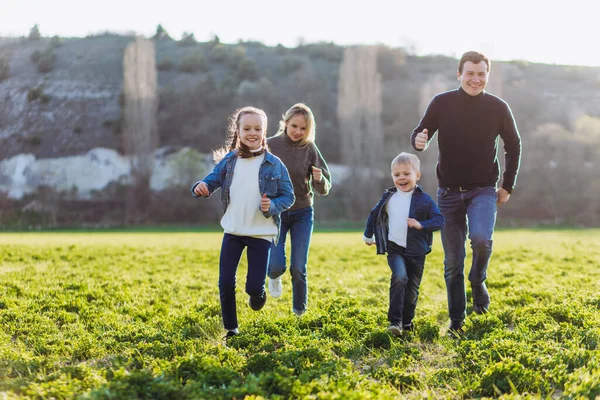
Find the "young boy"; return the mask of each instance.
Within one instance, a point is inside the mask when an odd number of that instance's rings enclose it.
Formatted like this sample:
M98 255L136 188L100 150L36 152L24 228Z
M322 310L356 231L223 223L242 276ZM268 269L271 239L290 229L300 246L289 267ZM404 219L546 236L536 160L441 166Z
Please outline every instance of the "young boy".
M389 326L387 331L398 337L404 331L411 331L414 327L412 321L415 311L426 256L431 250L433 236L432 232L443 228L445 220L432 198L417 185L420 175L420 162L417 156L403 152L394 158L391 164L391 175L395 186L384 191L381 201L371 210L366 226L363 239L368 246L376 244L377 254L387 254L388 264L392 272L390 287L390 301L388 313Z

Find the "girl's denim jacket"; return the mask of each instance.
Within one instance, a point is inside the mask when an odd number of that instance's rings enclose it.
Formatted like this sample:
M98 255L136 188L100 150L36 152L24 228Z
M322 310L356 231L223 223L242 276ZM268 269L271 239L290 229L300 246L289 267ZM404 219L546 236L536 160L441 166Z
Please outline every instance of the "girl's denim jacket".
M445 224L445 220L432 198L418 186L414 190L411 200L409 211L409 217L417 220L422 226L422 230L418 230L414 228L408 228L407 237L407 242L405 256L419 257L424 256L431 252L431 248L433 240L433 232L442 229ZM387 250L388 234L389 230L388 225L388 215L385 209L385 206L390 197L397 191L397 188L393 187L386 190L378 203L371 211L367 221L366 228L363 235L368 238L375 236L376 242L377 254L385 254Z
M295 203L295 198L292 185L287 168L278 157L267 151L259 170L259 188L261 195L265 193L271 201L269 212L263 212L265 218L273 217L279 232L280 228L280 213L291 207ZM237 151L233 150L226 155L215 167L211 173L202 180L194 183L191 188L192 195L195 197L204 197L195 195L194 189L200 182L204 182L208 187L210 195L219 188L221 188L221 201L224 214L228 207L230 199L230 188L237 159ZM279 234L274 242L277 243Z

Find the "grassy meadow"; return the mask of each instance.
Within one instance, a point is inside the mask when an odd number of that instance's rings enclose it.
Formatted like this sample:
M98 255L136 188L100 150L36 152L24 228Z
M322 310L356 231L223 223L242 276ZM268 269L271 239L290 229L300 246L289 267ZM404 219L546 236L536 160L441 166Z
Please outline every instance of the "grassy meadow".
M428 256L416 318L416 331L397 339L386 334L389 274L385 256L376 256L374 248L363 245L361 232L323 232L314 234L309 263L309 311L300 319L291 312L291 289L289 273L285 276L283 297L269 300L262 312L251 311L244 291L246 265L244 260L238 272L238 311L241 334L225 344L218 297L218 258L222 233L199 232L85 233L0 233L0 398L51 399L195 399L248 398L367 399L420 398L591 399L600 397L600 230L497 230L487 283L493 301L489 315L468 314L465 336L457 340L446 336L448 321L440 237L436 234L433 252Z

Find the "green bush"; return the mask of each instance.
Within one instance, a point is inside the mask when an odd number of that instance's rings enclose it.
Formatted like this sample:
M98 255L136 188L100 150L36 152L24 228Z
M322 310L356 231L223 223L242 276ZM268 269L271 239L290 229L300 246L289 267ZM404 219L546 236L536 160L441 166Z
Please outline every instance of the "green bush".
M41 98L44 93L43 92L43 86L41 85L30 89L27 94L27 98L28 102L32 102Z
M28 37L29 40L37 40L41 39L41 35L38 24L35 24L31 29L29 34Z
M272 371L276 366L275 359L273 355L268 353L260 353L252 355L248 359L247 364L247 368L249 372L257 375L264 372Z
M527 369L521 364L513 360L508 359L489 366L482 374L478 394L485 396L492 396L507 393L530 391L548 394L550 391L550 386L540 373Z
M317 59L322 59L330 62L339 63L342 61L344 53L344 47L337 45L332 42L327 43L322 41L321 43L313 44L305 46L308 50L308 54L310 58Z
M197 44L194 33L184 32L181 39L178 43L181 45L186 46L193 45Z
M233 50L227 46L222 44L217 44L212 47L211 53L211 58L213 62L226 64L233 55Z
M31 53L30 58L31 62L35 64L39 61L40 58L42 53L38 50L36 50Z
M600 395L600 368L596 367L597 368L582 368L571 374L568 381L565 385L564 395L568 398L597 399Z
M153 39L158 40L171 40L171 38L167 31L166 31L162 25L163 24L158 24L157 27L155 35L154 34Z
M207 65L205 59L201 53L197 53L187 57L183 59L178 69L182 72L191 73L202 72L207 70Z
M159 62L157 66L158 70L163 71L169 70L173 68L174 64L172 60L169 58L164 58Z
M469 324L467 324L466 328L466 336L470 339L480 339L493 332L499 330L503 329L503 324L497 316L491 314L481 315L471 319Z
M49 48L50 48L54 49L62 46L62 39L58 36L53 36L50 40L49 44Z
M51 71L54 69L56 60L56 55L54 52L54 47L48 47L45 51L41 52L38 49L31 53L30 59L37 67L38 72L42 73L46 73Z
M10 76L10 58L0 57L0 82L6 79Z
M303 57L291 55L289 56L282 57L282 61L278 69L280 74L285 75L289 74L303 67L303 65L308 61Z
M276 54L280 55L284 55L287 51L287 48L285 47L281 44L277 44L276 49L275 47Z
M42 140L39 136L35 135L36 136L33 136L26 138L26 142L30 145L36 147L40 146L42 142Z
M258 67L254 61L245 57L238 65L237 63L236 71L236 75L239 81L248 80L252 81L258 79L259 75Z
M391 338L389 333L380 331L375 331L377 332L372 332L368 334L364 340L364 344L367 348L378 349L391 349Z
M418 374L413 372L408 372L405 370L398 368L389 368L383 367L377 369L373 375L374 378L380 381L387 382L398 390L413 390L422 387L422 383L420 382L420 378Z
M228 54L225 63L229 68L233 69L237 69L239 64L245 59L246 55L246 49L242 46L238 45L228 50Z
M421 342L432 343L439 339L440 335L440 331L439 327L434 319L417 319L415 322L416 332Z
M49 50L41 54L40 58L37 63L37 68L38 72L43 73L47 73L51 71L55 68L56 56L52 50Z

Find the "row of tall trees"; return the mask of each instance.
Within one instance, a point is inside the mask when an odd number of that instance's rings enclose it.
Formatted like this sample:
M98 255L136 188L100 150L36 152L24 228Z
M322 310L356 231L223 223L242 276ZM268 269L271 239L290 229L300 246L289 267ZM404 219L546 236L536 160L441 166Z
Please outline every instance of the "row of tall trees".
M352 219L358 218L369 205L371 201L370 197L359 195L363 193L370 193L379 191L378 179L380 175L380 158L384 152L384 134L381 117L382 111L382 90L381 75L377 69L377 47L350 47L345 50L343 60L340 67L337 110L339 126L342 133L341 137L342 159L345 165L351 169L350 180L345 192L346 215Z

